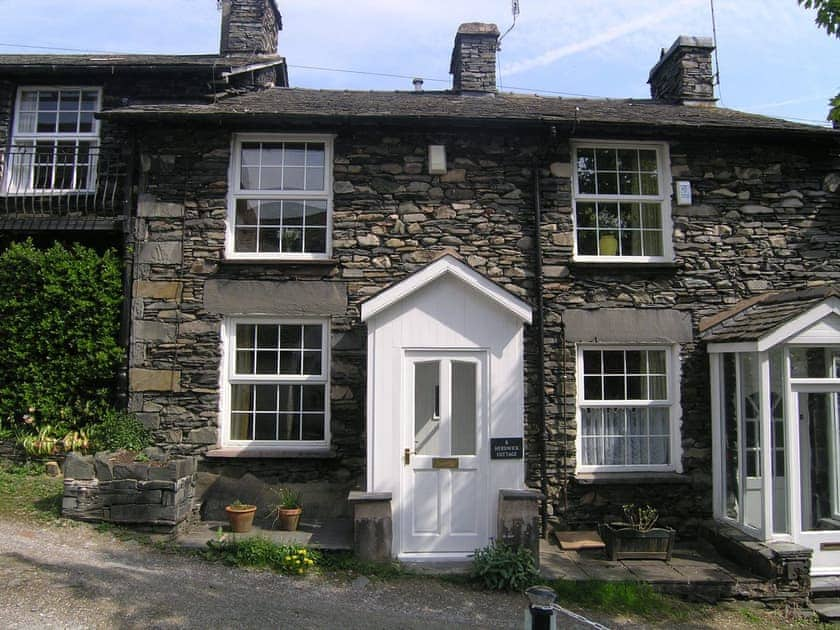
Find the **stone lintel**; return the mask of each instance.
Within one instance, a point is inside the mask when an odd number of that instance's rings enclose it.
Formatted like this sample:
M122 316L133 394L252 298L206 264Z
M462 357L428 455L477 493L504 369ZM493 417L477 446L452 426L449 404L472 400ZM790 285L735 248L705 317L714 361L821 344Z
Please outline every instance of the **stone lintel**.
M563 315L567 340L574 342L609 343L640 343L644 342L663 343L687 343L692 341L693 337L691 314L671 309L658 309L608 308L591 310L585 309L566 310Z
M347 287L345 283L339 282L307 281L268 281L212 279L205 282L204 299L204 307L208 312L229 315L245 314L254 315L258 314L293 317L311 316L332 316L345 315L347 308Z
M181 374L180 370L158 370L139 368L131 368L129 371L129 382L130 390L135 392L144 391L180 392L181 388L180 384Z

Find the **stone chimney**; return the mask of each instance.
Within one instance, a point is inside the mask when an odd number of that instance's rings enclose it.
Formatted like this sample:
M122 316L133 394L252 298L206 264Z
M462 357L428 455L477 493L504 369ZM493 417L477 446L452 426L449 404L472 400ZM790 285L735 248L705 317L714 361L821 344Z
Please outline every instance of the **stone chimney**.
M498 48L498 40L500 33L497 25L484 23L464 23L459 28L456 35L451 59L450 72L453 76L453 88L455 92L480 94L496 92L496 52Z
M275 0L218 0L222 12L221 29L220 54L277 54L278 33L282 28L282 20Z
M713 43L711 38L701 37L680 36L666 53L663 49L659 62L651 69L648 82L651 89L651 97L655 100L688 105L714 106L716 99L714 93L714 78L712 62Z

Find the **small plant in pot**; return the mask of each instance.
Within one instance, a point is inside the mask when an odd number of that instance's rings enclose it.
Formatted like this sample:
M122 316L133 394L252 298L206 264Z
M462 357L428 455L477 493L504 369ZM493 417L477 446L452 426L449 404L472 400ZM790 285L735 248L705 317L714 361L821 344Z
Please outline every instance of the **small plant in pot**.
M656 559L670 561L675 537L675 530L665 527L655 527L659 516L658 511L649 505L639 506L629 504L623 506L624 521L599 524L599 534L604 542L607 557L611 560L642 559Z
M237 533L245 533L251 530L257 507L252 504L244 504L237 499L225 508L229 522L231 531Z
M289 531L296 531L302 511L302 493L288 488L282 488L276 491L278 499L276 503L270 509L269 515L274 517L274 523L280 530Z

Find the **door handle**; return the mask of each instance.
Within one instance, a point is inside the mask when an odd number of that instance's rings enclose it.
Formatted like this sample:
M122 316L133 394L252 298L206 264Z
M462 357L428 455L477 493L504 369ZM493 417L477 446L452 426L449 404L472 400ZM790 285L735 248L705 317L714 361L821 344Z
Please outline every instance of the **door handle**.
M410 463L411 452L410 448L405 448L404 451L404 465L409 465Z

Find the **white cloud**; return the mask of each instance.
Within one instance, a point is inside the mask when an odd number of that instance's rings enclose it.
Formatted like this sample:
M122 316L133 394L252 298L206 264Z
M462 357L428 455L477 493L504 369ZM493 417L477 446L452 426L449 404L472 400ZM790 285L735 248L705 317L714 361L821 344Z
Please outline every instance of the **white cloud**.
M514 75L532 69L549 65L567 56L595 48L664 21L683 12L687 9L706 1L704 0L683 0L632 20L609 27L596 35L577 42L548 50L534 57L514 62L503 67L503 74L507 76Z

